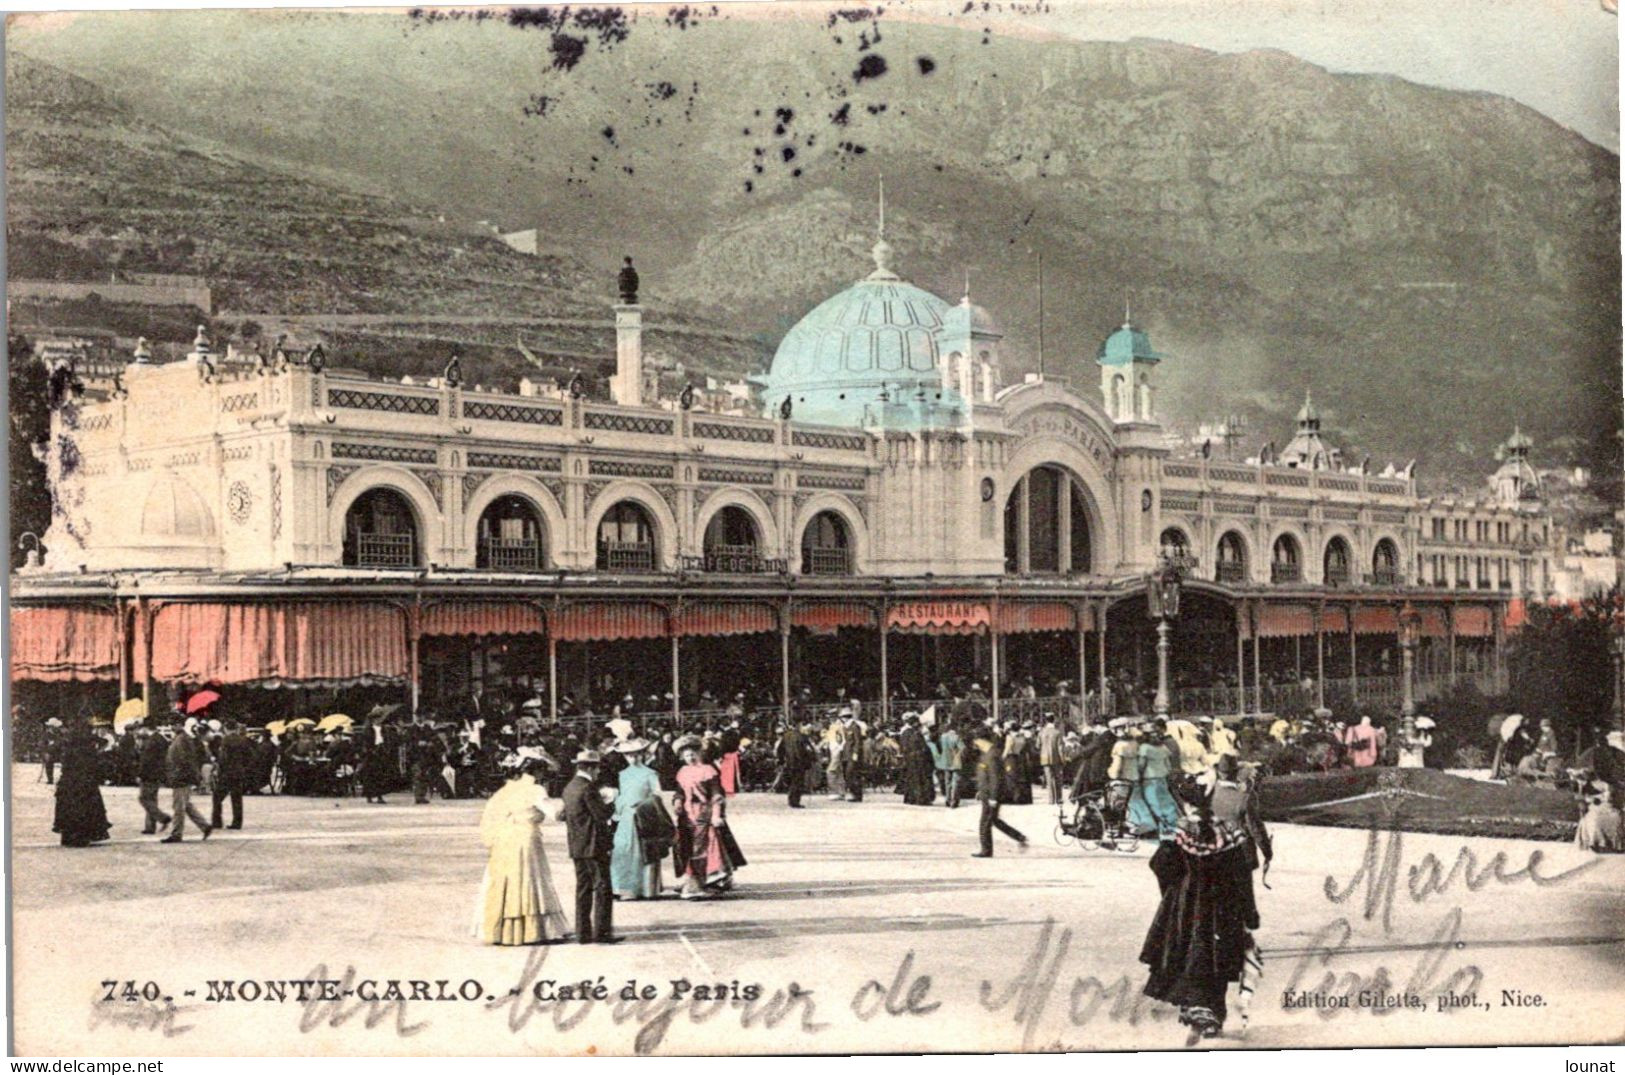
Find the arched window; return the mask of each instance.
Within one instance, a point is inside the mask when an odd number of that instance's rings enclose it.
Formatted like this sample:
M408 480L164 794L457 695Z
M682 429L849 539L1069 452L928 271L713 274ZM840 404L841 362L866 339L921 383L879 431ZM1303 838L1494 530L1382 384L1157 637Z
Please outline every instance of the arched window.
M1291 534L1282 534L1275 540L1272 551L1271 581L1275 583L1292 583L1302 581L1302 570L1300 550L1297 540Z
M482 513L478 522L476 565L479 569L505 571L540 571L545 565L545 547L544 530L539 514L528 500L518 495L504 495L494 500Z
M1347 586L1350 581L1350 573L1351 553L1347 542L1341 537L1334 537L1328 543L1325 549L1323 560L1323 572L1325 585L1332 587Z
M1168 527L1163 530L1160 536L1158 545L1159 551L1172 555L1184 557L1189 557L1189 541L1184 531L1177 527Z
M1007 572L1023 574L1063 574L1088 573L1091 569L1092 548L1086 494L1082 485L1068 472L1059 467L1046 465L1034 468L1018 481L1008 497L1005 508L1005 555Z
M404 496L393 489L375 488L364 493L354 501L346 513L342 555L342 563L346 566L369 567L414 567L419 565L419 548L415 515L410 504Z
M1397 547L1391 539L1385 538L1377 542L1373 550L1372 579L1374 585L1397 585L1399 581L1399 555Z
M1113 418L1119 421L1126 421L1130 419L1128 403L1128 391L1125 378L1119 373L1112 378L1112 397L1110 401L1113 409Z
M845 575L853 573L851 539L846 522L835 511L825 511L817 514L809 522L802 535L802 574Z
M1234 531L1228 531L1220 539L1217 547L1216 580L1225 583L1238 584L1246 581L1246 556L1245 545L1240 535Z
M640 505L632 501L620 501L609 508L599 522L597 536L597 566L599 570L615 572L646 572L654 570L655 560L656 531L649 513Z
M711 518L704 535L704 570L709 571L740 573L760 570L759 541L756 525L749 512L738 506L730 505L722 508Z

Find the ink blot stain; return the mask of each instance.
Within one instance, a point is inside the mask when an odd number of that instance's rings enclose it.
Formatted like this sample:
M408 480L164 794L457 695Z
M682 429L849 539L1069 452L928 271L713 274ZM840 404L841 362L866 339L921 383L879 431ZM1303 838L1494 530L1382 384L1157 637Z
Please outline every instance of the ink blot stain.
M786 163L793 161L796 156L796 150L790 146L784 146L781 151L782 160Z
M863 57L854 71L852 77L854 82L860 82L881 77L887 72L888 68L887 62L884 57L878 54L870 54Z
M850 117L850 102L843 103L837 111L831 115L830 119L833 124L844 127L849 123Z
M918 66L919 72L922 76L927 76L933 73L936 67L936 63L931 57L925 56L919 56L916 61Z

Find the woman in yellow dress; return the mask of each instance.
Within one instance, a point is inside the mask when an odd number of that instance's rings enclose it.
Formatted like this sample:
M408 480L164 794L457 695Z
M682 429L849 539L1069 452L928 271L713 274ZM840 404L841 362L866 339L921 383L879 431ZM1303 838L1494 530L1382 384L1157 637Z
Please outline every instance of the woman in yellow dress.
M497 945L534 945L561 938L567 932L567 922L553 886L541 836L541 824L558 816L558 804L548 798L538 779L550 765L546 755L533 747L519 750L520 771L488 800L480 822L480 836L490 855L477 903L478 916L474 931L482 943Z

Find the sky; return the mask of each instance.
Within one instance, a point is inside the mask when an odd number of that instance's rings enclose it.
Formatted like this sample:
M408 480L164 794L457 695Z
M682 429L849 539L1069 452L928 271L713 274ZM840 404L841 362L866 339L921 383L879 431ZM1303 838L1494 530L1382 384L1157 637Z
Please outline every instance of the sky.
M1619 151L1619 20L1603 6L1616 0L1035 0L1031 3L975 2L967 16L965 0L880 0L889 16L953 16L956 23L969 19L1009 33L1044 33L1088 39L1158 38L1226 52L1274 47L1336 71L1389 74L1445 88L1485 91L1512 97L1613 151ZM144 0L137 4L110 4L105 0L9 0L7 10L270 6L231 0ZM358 5L314 0L294 6L353 7ZM855 0L817 7L856 6Z

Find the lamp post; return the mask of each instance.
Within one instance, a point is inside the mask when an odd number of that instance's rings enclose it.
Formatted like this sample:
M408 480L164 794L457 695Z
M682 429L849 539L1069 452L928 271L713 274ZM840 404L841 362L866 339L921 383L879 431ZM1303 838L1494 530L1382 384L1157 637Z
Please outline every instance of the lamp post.
M1625 631L1616 626L1613 642L1614 672L1614 711L1619 723L1619 730L1625 733Z
M1166 718L1170 712L1169 663L1171 620L1177 617L1179 609L1180 586L1183 574L1190 566L1189 558L1178 547L1164 546L1160 553L1157 566L1147 580L1148 614L1157 621L1157 657L1158 683L1153 705L1157 718Z
M1422 617L1414 607L1407 603L1399 614L1399 631L1402 656L1401 679L1402 692L1399 767L1418 768L1423 767L1423 751L1417 740L1415 719L1416 712L1414 676L1414 656L1419 636Z

